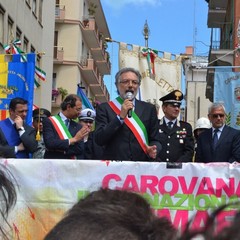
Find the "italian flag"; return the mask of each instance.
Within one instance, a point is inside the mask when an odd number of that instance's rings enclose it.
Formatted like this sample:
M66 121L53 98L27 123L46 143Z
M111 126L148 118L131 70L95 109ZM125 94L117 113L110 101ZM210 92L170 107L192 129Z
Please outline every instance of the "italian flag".
M46 79L46 74L43 70L36 66L35 67L35 73L41 80L45 81Z

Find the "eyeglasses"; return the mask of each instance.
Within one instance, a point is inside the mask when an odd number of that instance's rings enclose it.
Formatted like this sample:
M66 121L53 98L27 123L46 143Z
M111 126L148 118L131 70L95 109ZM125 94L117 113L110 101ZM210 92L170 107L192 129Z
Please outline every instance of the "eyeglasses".
M131 85L135 86L139 85L139 81L138 80L134 80L125 79L118 81L122 84L127 86L128 85L133 84Z
M214 118L218 118L218 117L222 118L226 115L222 114L212 114L210 115Z
M93 122L93 120L89 120L85 119L86 120L80 120L83 121L85 123L87 123L92 124Z

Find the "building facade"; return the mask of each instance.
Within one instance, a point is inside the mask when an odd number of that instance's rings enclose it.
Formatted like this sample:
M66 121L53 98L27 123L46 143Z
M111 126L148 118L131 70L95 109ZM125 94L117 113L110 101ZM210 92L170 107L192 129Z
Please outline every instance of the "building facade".
M12 42L18 38L21 42L20 48L26 53L33 52L37 54L36 61L36 65L46 72L46 81L36 79L40 86L34 90L34 104L47 109L54 113L59 110L62 99L68 94L72 93L77 94L78 85L93 102L101 102L108 101L110 97L104 81L104 75L110 74L111 70L111 66L105 38L111 38L110 34L100 0L50 0L46 1L42 0L0 0L0 53L4 55L5 51L3 46Z
M207 73L207 78L206 97L212 101L213 101L214 85L214 76L216 68L225 68L229 67L234 71L239 72L240 70L240 33L240 0L205 0L208 5L208 28L211 28L211 39L209 55L209 67Z
M81 87L89 99L90 99L94 102L104 102L110 99L109 93L104 82L103 76L111 73L111 66L108 52L106 50L106 46L105 38L111 38L110 34L100 0L89 1L85 0L56 0L55 20L54 43L53 79L52 84L52 90L64 89L68 93L77 93L77 87ZM61 96L54 97L53 95L52 100L53 111L57 111L61 102Z
M33 52L37 54L36 59L36 65L46 72L47 78L44 82L36 77L36 81L40 84L39 88L35 89L34 100L35 105L51 109L51 96L48 90L51 86L53 63L53 55L52 51L53 47L54 27L54 14L55 5L54 1L32 0L0 0L0 53L3 54L5 53L3 46L17 39L21 41L21 45L19 47L26 53Z
M197 119L201 117L208 117L208 107L212 103L205 97L206 87L207 83L206 80L208 61L208 56L194 56L193 51L193 47L186 47L186 53L182 57L183 68L183 72L185 76L186 94L186 101L185 118L192 126L194 130Z

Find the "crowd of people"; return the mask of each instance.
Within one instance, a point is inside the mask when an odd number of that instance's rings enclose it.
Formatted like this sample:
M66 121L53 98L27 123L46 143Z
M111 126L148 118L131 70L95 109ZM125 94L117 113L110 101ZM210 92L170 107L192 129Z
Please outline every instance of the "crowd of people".
M82 102L80 97L74 94L69 95L62 101L60 113L53 115L46 109L40 108L33 111L33 126L26 125L25 119L29 110L27 101L19 97L12 99L9 106L9 117L4 120L0 121L0 157L7 158L34 158L57 159L89 159L131 161L170 162L227 162L231 163L240 161L240 131L226 125L226 112L223 103L213 103L208 110L208 116L198 119L194 131L189 123L179 120L180 109L184 94L179 90L174 90L159 99L164 115L162 119L158 119L157 109L153 104L141 101L136 98L141 82L141 74L134 68L123 68L115 75L115 84L119 95L116 99L99 105L96 110L88 109L82 109ZM137 194L124 191L101 189L90 194L84 199L79 201L53 229L44 240L65 239L73 240L78 239L142 239L146 240L165 239L177 239L186 240L198 235L202 235L204 239L225 239L222 234L216 237L212 229L214 224L211 218L208 226L201 232L192 231L190 227L186 229L183 235L179 236L177 231L167 219L155 217L151 211L148 203ZM1 169L0 173L1 193L5 202L1 206L1 215L5 221L11 207L15 205L16 197L15 189ZM234 229L234 225L223 232L226 236ZM1 234L7 239L4 229L0 228ZM235 223L239 223L239 215L236 215Z
M188 122L179 120L180 109L184 94L179 90L174 90L159 99L164 115L162 119L158 119L157 109L153 104L141 101L136 98L141 82L141 74L134 68L123 68L115 75L115 83L119 96L114 100L100 104L96 110L88 109L82 109L82 102L80 97L74 94L69 95L62 101L60 113L52 116L48 110L41 108L33 111L33 123L31 127L24 122L28 111L28 101L18 97L11 100L9 107L9 118L0 121L0 156L7 158L35 158L58 159L90 159L130 161L184 162L227 162L231 163L240 160L240 131L226 125L226 112L223 103L213 103L208 110L208 116L199 119L194 130Z

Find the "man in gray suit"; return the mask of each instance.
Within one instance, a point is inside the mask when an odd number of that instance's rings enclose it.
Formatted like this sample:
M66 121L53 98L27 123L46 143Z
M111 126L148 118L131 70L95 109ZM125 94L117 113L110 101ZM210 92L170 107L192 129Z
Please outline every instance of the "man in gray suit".
M223 104L219 103L213 103L208 110L208 115L209 119L212 124L212 128L206 130L199 135L197 143L196 162L201 162L205 163L212 162L227 162L232 163L236 161L240 162L240 131L228 126L225 124L226 116L225 108Z

